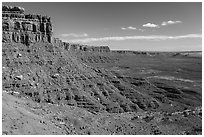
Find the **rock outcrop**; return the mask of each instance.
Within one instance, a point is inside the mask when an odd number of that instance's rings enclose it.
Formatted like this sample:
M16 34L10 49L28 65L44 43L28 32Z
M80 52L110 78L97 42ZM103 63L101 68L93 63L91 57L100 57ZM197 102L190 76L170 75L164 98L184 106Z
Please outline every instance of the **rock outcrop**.
M24 13L25 9L21 7L3 6L2 7L2 42L7 43L11 42L22 43L27 45L31 43L40 42L48 42L60 47L66 50L75 51L83 51L104 52L109 52L110 50L108 46L90 46L78 44L63 42L58 38L51 37L53 33L52 29L52 25L51 18L48 16L44 16L37 14L26 14Z
M63 48L64 50L71 51L81 51L96 52L110 52L110 48L107 46L91 46L82 44L74 43L64 42L58 38L53 38L53 39L52 43L57 46Z
M20 7L4 6L2 6L2 42L14 42L18 43L29 44L35 42L47 42L51 43L52 37L52 27L51 18L47 16L38 15L34 14L25 14L24 12L24 8Z
M63 42L63 45L62 45L65 50L78 51L87 51L92 52L90 51L97 52L110 52L110 50L108 46L90 46L86 45L78 44L71 43Z

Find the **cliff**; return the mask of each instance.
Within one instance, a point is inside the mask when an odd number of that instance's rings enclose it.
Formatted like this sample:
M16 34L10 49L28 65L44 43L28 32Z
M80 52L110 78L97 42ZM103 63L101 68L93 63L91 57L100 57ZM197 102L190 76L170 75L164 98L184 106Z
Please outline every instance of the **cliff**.
M82 51L97 52L110 52L110 50L108 46L90 46L86 45L78 44L71 43L63 42L63 48L67 50L76 51Z
M52 29L52 25L51 18L48 16L44 16L37 14L27 14L23 13L25 12L24 8L20 7L4 6L2 6L2 42L5 43L11 42L22 43L28 45L31 43L40 42L48 42L60 47L66 50L77 51L84 51L105 52L109 52L110 50L108 46L99 46L97 47L70 43L64 42L58 38L51 37L53 33Z
M71 51L80 51L95 52L110 52L110 48L107 46L92 46L81 44L74 43L64 42L58 38L53 38L53 44L66 50Z
M2 6L2 42L13 42L27 44L25 45L35 42L47 42L51 43L52 35L52 27L51 18L47 16L38 15L34 14L25 14L24 11L25 11L24 8L20 7L4 6Z

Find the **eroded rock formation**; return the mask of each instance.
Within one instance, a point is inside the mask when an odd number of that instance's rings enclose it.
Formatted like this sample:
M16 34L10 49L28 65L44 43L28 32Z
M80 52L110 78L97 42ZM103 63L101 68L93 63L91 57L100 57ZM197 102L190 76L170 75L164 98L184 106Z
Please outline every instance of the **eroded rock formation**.
M90 46L86 45L78 44L71 43L63 42L63 48L67 50L76 51L86 51L101 52L110 52L110 50L108 46Z
M84 51L105 52L109 52L110 50L108 46L97 46L97 47L78 44L76 44L64 42L58 38L51 37L53 33L52 29L52 25L51 18L47 16L43 16L38 14L25 14L24 11L25 11L23 7L2 6L2 42L6 43L11 42L22 43L27 45L31 43L40 42L48 42L60 47L66 50L77 51Z
M35 42L47 42L51 43L52 35L52 27L51 18L47 16L38 15L34 14L25 14L24 11L25 11L24 8L20 7L4 6L2 6L2 42L15 42L20 43L27 44Z
M91 46L82 44L74 43L64 42L58 38L53 38L53 44L66 50L73 51L81 51L96 52L110 52L110 48L107 46Z

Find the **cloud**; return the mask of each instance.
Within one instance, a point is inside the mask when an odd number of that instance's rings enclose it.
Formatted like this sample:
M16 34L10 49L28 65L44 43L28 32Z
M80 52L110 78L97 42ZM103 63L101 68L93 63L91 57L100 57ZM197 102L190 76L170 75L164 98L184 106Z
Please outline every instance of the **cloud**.
M130 36L114 37L110 37L94 38L78 39L74 40L70 40L69 42L78 43L86 43L99 41L103 42L104 41L116 41L131 40L151 40L155 41L168 40L185 39L186 38L202 38L202 35L200 34L188 34L186 35L174 36L158 35L142 36Z
M128 29L123 27L120 29L124 30Z
M162 22L162 24L160 25L164 26L174 24L182 23L182 21L174 21L171 20L167 21Z
M128 27L121 27L122 30L137 30L143 32L146 30L144 29L139 28L139 29L135 27L130 26Z
M136 30L136 27L129 26L128 29L132 30Z
M62 37L87 37L89 35L86 33L78 34L72 33L68 33L70 34L61 34Z
M146 30L144 29L137 29L140 31L144 32Z
M136 30L138 28L130 26L128 27L124 28L126 27L121 27L122 30Z
M143 24L143 28L144 27L156 28L160 28L158 27L160 26L152 23L146 23L148 24Z

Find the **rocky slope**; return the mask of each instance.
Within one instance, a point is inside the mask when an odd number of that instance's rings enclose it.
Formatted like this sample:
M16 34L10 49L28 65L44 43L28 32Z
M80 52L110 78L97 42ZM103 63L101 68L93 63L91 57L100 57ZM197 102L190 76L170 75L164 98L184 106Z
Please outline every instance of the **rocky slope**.
M143 93L128 86L125 80L120 79L110 72L104 69L98 69L91 67L79 62L75 56L71 53L49 44L42 43L40 44L31 45L28 47L22 44L4 44L2 49L3 53L3 89L8 91L12 90L19 93L21 95L29 96L34 100L38 102L45 102L55 104L66 104L85 108L91 111L98 112L100 111L117 112L137 111L149 109L156 109L163 103L151 97L147 93ZM161 90L156 88L143 79L127 77L126 79L131 80L134 85L146 85L151 87L156 90ZM164 98L161 95L160 98Z
M136 112L114 113L101 113L93 114L83 109L73 106L65 105L61 105L46 103L38 103L29 99L30 98L23 97L19 98L12 95L17 93L3 91L2 96L3 94L2 103L3 101L2 128L2 135L21 135L25 134L30 135L37 135L35 134L47 135L97 135L101 134L106 135L125 135L129 134L134 135L138 134L143 135L161 135L159 134L168 135L179 135L198 134L202 133L201 121L202 117L202 111L200 107L190 110L186 110L178 112L171 113L153 112Z
M126 122L126 117L130 112L135 115L141 113L143 114L157 112L163 115L164 109L168 109L178 105L180 109L189 108L188 104L183 103L178 104L175 100L179 100L180 92L173 89L166 89L162 87L164 85L153 84L144 78L126 75L101 68L92 67L86 64L79 57L77 53L64 50L49 43L42 43L32 44L28 46L22 44L10 43L3 43L2 48L2 85L5 92L3 96L8 99L3 99L3 119L6 119L7 115L12 118L12 112L18 113L21 120L25 118L25 121L28 120L35 124L45 113L47 117L61 113L63 118L60 118L55 119L54 116L45 123L39 123L35 126L34 130L28 133L26 127L20 127L19 134L112 134L116 133L121 134L152 134L151 130L152 125L146 128L145 127L147 123L142 120L133 128L130 123ZM81 117L71 118L75 129L71 132L73 127L71 125L67 126L63 126L63 129L56 129L60 124L66 121L63 117L69 113L76 114L71 108L79 109L79 113L87 113L88 117L96 116L91 120L83 123L88 124L91 130L86 130L86 126L79 127L77 122L73 121L80 121ZM22 105L16 108L19 104L14 102L7 102L10 98L12 99L26 102L30 99L31 105ZM37 130L46 123L48 123L45 130L53 129L52 132L42 132ZM3 127L5 128L12 123L13 119L9 119L9 123L3 122ZM141 123L144 123L140 125L149 132L142 132L146 130L136 129ZM103 119L101 123L92 123L95 119ZM54 126L49 122L53 121L53 120L59 123ZM117 128L116 126L118 121L121 121L121 125ZM100 57L99 61L104 60L105 55L100 55L104 57ZM200 101L195 98L193 99L199 103L195 106L199 106ZM6 131L5 134L18 134ZM106 121L107 117L112 122L108 123ZM181 134L182 129L174 134ZM33 107L36 103L40 107ZM63 110L67 110L68 112L60 112ZM49 107L46 111L44 107ZM166 131L162 134L168 134ZM108 128L112 128L109 132ZM29 110L32 108L36 110Z

